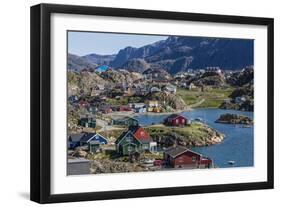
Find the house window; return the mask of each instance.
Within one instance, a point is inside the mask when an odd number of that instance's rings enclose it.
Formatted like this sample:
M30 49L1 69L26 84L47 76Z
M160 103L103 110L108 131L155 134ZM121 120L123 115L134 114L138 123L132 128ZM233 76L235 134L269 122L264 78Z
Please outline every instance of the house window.
M128 151L131 152L132 151L132 147L130 146L128 146Z
M177 125L179 122L179 120L177 119L175 121Z
M186 123L185 122L184 118L183 120L182 118L182 124Z
M127 137L126 140L126 141L131 142L132 140L132 138L131 137Z
M192 156L192 161L195 162L196 161L196 157L194 156Z

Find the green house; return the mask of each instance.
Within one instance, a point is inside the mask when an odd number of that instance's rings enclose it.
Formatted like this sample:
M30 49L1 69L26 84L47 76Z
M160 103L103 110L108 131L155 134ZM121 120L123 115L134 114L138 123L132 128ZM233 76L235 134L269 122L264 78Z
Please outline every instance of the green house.
M131 131L127 131L123 133L122 133L118 139L117 139L115 143L116 143L116 148L117 152L123 155L129 155L132 153L136 152L140 152L141 150L141 142L137 139L135 137Z
M151 144L154 143L151 139L150 136L142 127L138 126L130 126L127 131L123 132L117 139L115 142L117 152L123 155L129 155L136 152L141 153L147 151L151 151Z
M130 117L126 117L118 119L113 119L112 122L113 125L118 125L133 126L137 126L138 124L138 120L134 118Z
M88 143L89 151L92 153L96 153L100 148L100 142L98 141L91 141Z
M80 118L80 120L78 122L79 125L84 127L91 128L95 128L96 126L96 119L92 117L83 117L85 118Z

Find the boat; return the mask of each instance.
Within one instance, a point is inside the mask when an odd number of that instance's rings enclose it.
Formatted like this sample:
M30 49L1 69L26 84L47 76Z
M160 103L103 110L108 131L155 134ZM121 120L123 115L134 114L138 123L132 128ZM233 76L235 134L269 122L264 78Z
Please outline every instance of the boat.
M251 125L242 125L241 128L251 128Z
M203 122L203 119L200 117L195 118L194 120L199 122Z
M235 161L231 160L227 162L229 163L227 164L234 165L235 163Z
M155 160L153 159L147 159L142 162L145 164L153 164Z

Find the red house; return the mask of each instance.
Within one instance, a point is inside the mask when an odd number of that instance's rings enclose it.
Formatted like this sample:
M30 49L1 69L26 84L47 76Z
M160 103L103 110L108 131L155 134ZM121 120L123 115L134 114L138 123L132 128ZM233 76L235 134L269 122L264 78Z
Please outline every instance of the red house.
M129 111L133 111L132 110L129 106L126 106L122 105L118 107L117 110L121 112Z
M176 147L171 147L167 149L164 153L164 159L167 165L173 168L200 168L211 168L212 166L212 160L208 158L204 157L200 154L189 149L183 146L174 146Z
M107 114L112 112L113 111L111 107L109 106L101 106L99 109L102 113Z
M164 124L168 126L183 126L188 124L189 122L187 118L179 114L173 114L169 116L164 120Z

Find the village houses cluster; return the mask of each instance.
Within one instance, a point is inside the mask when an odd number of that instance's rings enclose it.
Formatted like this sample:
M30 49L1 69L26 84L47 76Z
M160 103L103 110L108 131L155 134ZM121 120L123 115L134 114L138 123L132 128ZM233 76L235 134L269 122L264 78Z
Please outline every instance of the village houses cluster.
M143 153L153 153L157 151L158 142L153 141L150 135L144 128L140 126L137 120L131 117L125 117L124 122L116 123L128 126L114 142L110 143L108 138L96 132L94 133L85 132L74 134L70 134L68 138L68 148L71 150L81 147L85 150L92 154L102 153L108 145L114 146L116 153L120 156L127 156L131 158L139 157ZM189 149L184 146L175 145L169 147L164 150L162 159L153 160L152 165L157 166L163 169L166 168L210 168L213 164L211 159L203 156L200 154ZM184 116L179 114L172 114L163 120L163 123L168 127L184 127L190 124L190 120ZM69 162L77 165L77 160L71 161ZM81 162L85 164L84 158Z
M114 142L111 142L109 138L101 134L97 131L93 132L87 132L83 131L69 134L68 139L68 150L72 151L78 148L82 148L89 153L94 154L100 153L106 149L106 146L114 146L115 152L120 156L137 156L143 153L153 153L159 150L158 147L159 143L153 141L149 133L143 127L139 125L138 121L130 115L144 113L160 113L169 111L169 106L165 102L157 100L157 96L151 99L148 95L160 93L175 95L178 88L183 88L187 90L192 90L198 87L191 83L187 85L185 81L185 77L195 76L208 72L222 73L220 68L214 67L193 71L191 68L188 72L179 73L172 78L162 71L149 69L144 72L142 79L131 82L117 82L108 85L97 83L91 87L90 96L87 97L82 90L78 95L69 95L68 102L73 108L84 109L85 112L79 115L77 127L95 129L97 126L97 120L101 120L109 126L121 126L126 128L120 136L116 137ZM154 160L152 164L166 168L209 168L213 166L212 160L183 146L177 145L166 148L162 153L163 155L161 159ZM189 119L179 114L172 114L163 120L163 124L167 127L178 127L187 126L191 123ZM132 97L141 98L133 102L131 101L125 104L121 104L123 99ZM107 67L100 67L94 72L103 74L106 70L110 72L111 68ZM79 164L79 159L69 159L69 164ZM111 114L121 114L124 116L111 116ZM81 160L81 163L88 163L88 160ZM118 102L118 104L109 102L109 100ZM75 131L69 126L70 131ZM84 73L83 69L80 73Z

